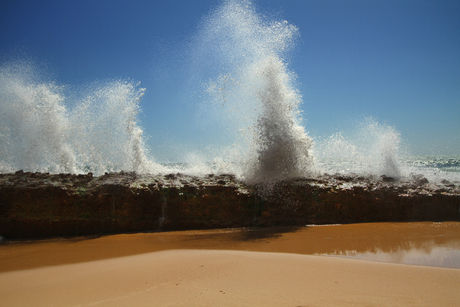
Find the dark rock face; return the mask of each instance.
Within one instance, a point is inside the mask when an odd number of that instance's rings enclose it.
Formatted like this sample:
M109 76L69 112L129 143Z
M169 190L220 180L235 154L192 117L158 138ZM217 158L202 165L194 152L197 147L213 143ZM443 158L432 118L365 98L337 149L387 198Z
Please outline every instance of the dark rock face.
M209 175L201 178L180 174L172 174L151 176L132 173L113 173L98 177L87 175L25 173L20 171L14 174L0 174L0 235L7 238L33 238L59 236L72 236L129 232L259 226L293 225L389 221L460 220L460 188L451 182L434 184L419 176L406 181L354 176L332 176L326 175L313 179L301 178L278 182L271 185L268 192L265 185L248 186L231 175Z

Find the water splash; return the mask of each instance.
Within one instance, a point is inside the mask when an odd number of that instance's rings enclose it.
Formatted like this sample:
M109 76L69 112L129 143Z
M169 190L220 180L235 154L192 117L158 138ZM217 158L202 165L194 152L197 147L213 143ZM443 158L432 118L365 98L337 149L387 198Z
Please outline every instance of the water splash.
M139 102L145 90L132 83L125 81L114 81L95 88L72 110L70 117L72 124L72 142L76 152L80 158L79 163L80 168L88 168L98 173L121 170L143 173L154 171L156 166L147 158L145 145L142 136L143 130L137 125L137 115L139 111Z
M358 127L350 136L346 137L341 133L337 133L326 139L317 142L317 147L315 152L318 158L322 163L321 167L323 171L330 173L355 173L371 175L384 175L389 177L398 178L403 175L403 171L401 167L400 148L400 134L394 127L380 124L375 119L369 118L358 125Z
M68 140L70 133L70 125L67 111L63 103L62 89L53 83L34 83L36 75L33 69L29 64L11 63L0 68L0 151L1 155L0 170L4 171L22 169L29 171L76 172L76 158L70 147Z
M66 88L40 78L36 68L29 63L19 62L3 64L0 68L0 172L5 173L22 169L26 171L83 173L92 172L96 175L122 170L143 173L174 173L181 172L197 175L232 173L251 183L270 182L300 176L315 176L318 170L329 173L358 173L397 178L408 175L407 167L401 165L400 135L394 127L382 125L375 120L367 120L351 135L338 133L325 140L316 140L314 158L312 140L305 131L299 109L302 98L296 87L296 76L289 66L289 54L299 34L296 27L283 20L275 20L259 13L249 0L228 0L205 17L191 46L192 64L198 86L205 92L206 100L202 105L204 116L215 127L222 127L232 135L224 147L211 145L201 151L191 151L174 143L181 159L176 165L162 166L153 162L144 143L143 131L138 122L139 102L145 91L135 82L120 80L92 85L86 94L74 99L74 93L68 97ZM413 162L410 171L420 173L427 167L419 168L424 159ZM440 172L430 161L429 172ZM456 166L454 179L459 178Z
M238 142L246 145L247 151L240 153L240 159L245 165L244 179L250 182L274 181L299 176L307 176L313 168L311 152L312 141L300 124L301 118L298 108L301 101L301 96L294 86L295 74L289 70L285 56L293 44L298 31L296 27L285 21L276 21L265 18L257 13L252 3L248 1L228 1L206 18L202 28L199 33L195 49L197 66L206 71L209 81L206 89L214 106L211 117L221 119L239 133Z
M35 67L31 63L17 62L4 64L0 69L0 172L8 172L19 170L58 173L85 173L92 172L97 175L113 171L155 172L162 168L148 159L142 136L142 131L137 122L137 114L139 110L139 101L145 91L137 85L126 81L116 81L97 86L83 98L75 101L69 101L64 94L64 88L53 83L40 80ZM73 109L69 109L68 105L74 105Z
M248 179L258 181L269 181L308 175L312 168L313 160L310 151L312 140L305 132L303 127L296 123L300 98L297 93L288 87L289 79L285 66L278 58L268 57L254 69L255 74L265 82L259 92L260 100L262 104L262 111L257 120L254 138L254 143L257 153L257 158Z

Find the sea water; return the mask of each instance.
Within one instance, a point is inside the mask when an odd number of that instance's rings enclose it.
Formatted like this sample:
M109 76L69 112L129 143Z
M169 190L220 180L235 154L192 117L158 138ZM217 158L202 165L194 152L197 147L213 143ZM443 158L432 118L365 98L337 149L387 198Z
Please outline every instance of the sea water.
M225 118L224 122L237 136L238 143L229 150L215 152L214 156L171 164L166 161L157 161L145 144L144 132L139 121L140 104L145 90L137 83L127 80L118 80L94 84L76 94L52 81L44 80L34 65L26 61L4 62L0 68L0 174L21 170L35 172L64 173L92 173L97 176L107 172L130 171L146 174L171 173L181 172L197 175L212 173L230 173L250 183L269 182L297 177L312 177L324 174L355 174L401 178L420 173L430 180L460 182L460 156L441 156L415 157L402 150L401 137L396 128L381 124L375 119L366 119L352 136L337 133L325 139L313 139L305 129L300 108L302 97L296 86L294 69L289 65L288 56L299 34L296 27L283 20L275 20L262 16L249 1L227 1L203 19L195 37L192 49L193 59L200 81L204 107L218 120Z

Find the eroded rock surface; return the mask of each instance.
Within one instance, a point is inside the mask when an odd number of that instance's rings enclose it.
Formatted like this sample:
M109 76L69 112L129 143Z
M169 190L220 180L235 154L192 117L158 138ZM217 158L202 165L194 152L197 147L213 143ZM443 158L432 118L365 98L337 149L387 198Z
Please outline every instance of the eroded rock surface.
M197 177L181 174L153 175L140 175L133 173L113 173L98 177L87 175L28 173L20 171L13 174L0 174L0 235L6 238L21 238L88 235L110 233L213 228L363 222L429 220L460 220L460 189L458 184L447 181L432 184L422 176L415 176L406 180L398 180L388 177L364 177L356 175L325 175L315 178L300 178L263 185L248 186L231 175L212 175Z

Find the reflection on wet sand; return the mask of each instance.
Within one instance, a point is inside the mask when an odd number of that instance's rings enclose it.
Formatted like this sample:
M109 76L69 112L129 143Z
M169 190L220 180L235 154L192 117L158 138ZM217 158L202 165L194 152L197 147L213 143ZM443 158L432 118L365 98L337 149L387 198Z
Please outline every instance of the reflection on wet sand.
M0 272L104 259L119 257L165 250L184 249L231 250L292 253L316 255L332 255L387 262L460 268L460 222L414 222L412 223L367 223L359 224L292 227L283 227L260 229L228 229L126 234L110 236L44 240L40 241L3 242L0 246Z
M387 252L381 250L377 250L373 252L342 251L336 254L319 254L322 255L331 255L349 258L359 259L383 262L407 264L432 266L454 268L460 268L460 248L457 243L457 248L432 245L431 248L428 244L424 249L416 248L408 249L400 249L395 251Z

